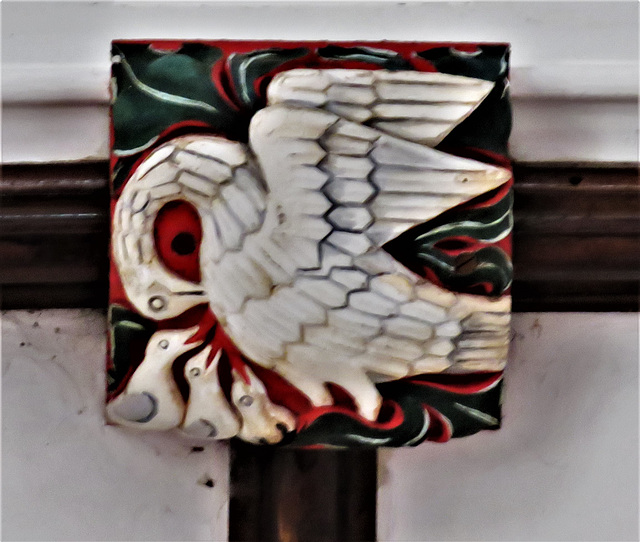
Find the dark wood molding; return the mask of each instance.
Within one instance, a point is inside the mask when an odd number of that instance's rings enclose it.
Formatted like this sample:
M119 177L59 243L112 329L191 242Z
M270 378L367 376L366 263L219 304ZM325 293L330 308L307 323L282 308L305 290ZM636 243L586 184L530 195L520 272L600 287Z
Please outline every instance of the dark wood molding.
M516 164L514 168L515 185L514 224L514 272L513 303L514 311L638 311L640 270L640 192L637 167L549 165L533 164Z
M0 299L4 309L20 308L93 307L106 307L108 291L109 192L108 187L108 165L106 162L71 164L3 165L0 184Z
M637 311L639 306L640 260L640 194L637 168L631 165L599 165L515 164L514 257L513 311ZM7 165L3 167L0 189L0 278L3 308L107 307L109 218L108 213L108 166L106 162L76 164Z

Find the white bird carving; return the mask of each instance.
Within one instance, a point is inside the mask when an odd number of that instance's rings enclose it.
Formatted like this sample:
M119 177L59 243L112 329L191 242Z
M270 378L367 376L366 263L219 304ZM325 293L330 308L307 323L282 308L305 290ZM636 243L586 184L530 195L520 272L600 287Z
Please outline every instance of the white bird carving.
M429 372L503 369L507 355L510 297L495 299L449 292L412 273L381 248L385 242L455 206L509 181L510 171L441 152L432 148L477 107L492 89L492 82L446 74L374 70L294 70L277 75L268 88L268 105L251 120L248 145L212 136L196 135L177 138L159 147L140 165L123 189L114 213L113 253L127 296L140 313L157 320L176 316L196 304L208 302L217 319L242 353L255 362L277 372L307 395L315 405L332 404L325 382L337 383L353 396L360 415L374 421L382 401L373 383ZM188 201L198 209L203 233L200 251L202 283L194 284L170 273L158 259L153 238L154 218L162 206L175 199Z
M172 374L172 365L176 358L198 346L200 342L189 342L198 328L194 327L179 331L168 330L155 332L148 341L143 360L132 375L124 391L107 405L107 418L113 422L129 426L160 430L176 427L182 422L185 411L185 405L180 392Z
M244 440L255 443L265 442L270 443L279 442L286 433L295 429L295 419L288 410L271 402L263 384L249 368L245 367L246 379L232 370L231 405L227 400L218 380L218 365L223 350L218 350L207 366L207 360L211 351L211 346L207 346L204 350L192 357L185 365L185 377L190 387L190 391L184 420L181 426L183 430L192 436L217 439L228 439L237 435Z
M189 395L185 417L182 427L185 432L197 437L206 437L218 439L228 439L238 434L241 424L239 417L227 400L218 379L218 364L223 350L218 350L207 367L207 360L210 356L212 346L207 346L203 351L195 355L186 363L184 373L189 386Z

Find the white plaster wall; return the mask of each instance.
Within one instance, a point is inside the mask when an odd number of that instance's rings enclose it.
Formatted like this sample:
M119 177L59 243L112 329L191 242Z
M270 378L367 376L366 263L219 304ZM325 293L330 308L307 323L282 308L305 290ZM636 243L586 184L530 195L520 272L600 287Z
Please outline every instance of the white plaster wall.
M506 379L503 428L496 432L487 432L442 444L428 443L415 449L385 450L379 454L378 534L381 541L528 540L615 541L638 539L638 314L516 314L513 320L514 339Z
M440 444L427 443L415 449L382 450L379 457L378 530L380 541L475 540L638 540L638 314L514 314L514 342L508 369L502 429ZM104 425L102 415L106 320L101 312L88 310L10 311L2 317L2 540L225 540L227 531L228 481L228 454L226 445L207 445L203 453L191 453L191 444L168 435L150 435ZM208 477L216 483L211 489L201 483Z
M207 444L202 452L192 452L192 443L169 435L141 433L104 424L103 417L106 318L101 312L86 310L51 310L34 312L20 311L2 313L2 540L41 540L45 541L84 540L134 541L143 540L226 540L228 520L228 447L224 444ZM211 489L204 484L209 478L215 483Z

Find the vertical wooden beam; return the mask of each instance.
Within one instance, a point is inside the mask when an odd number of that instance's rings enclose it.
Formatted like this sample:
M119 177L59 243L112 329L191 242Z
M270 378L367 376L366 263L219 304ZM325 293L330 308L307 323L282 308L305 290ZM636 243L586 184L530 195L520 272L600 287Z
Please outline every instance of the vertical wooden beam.
M229 540L233 542L310 542L373 541L376 536L377 456L375 450L317 450L255 447L234 440L232 444L231 465L231 487L229 521Z

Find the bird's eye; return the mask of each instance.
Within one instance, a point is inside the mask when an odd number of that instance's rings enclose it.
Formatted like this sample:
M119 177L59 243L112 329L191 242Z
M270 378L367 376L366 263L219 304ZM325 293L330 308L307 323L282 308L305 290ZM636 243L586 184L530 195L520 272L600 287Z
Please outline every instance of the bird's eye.
M194 368L190 369L189 374L191 377L198 377L201 373L201 369L198 367L192 367Z
M148 302L151 309L156 312L161 310L165 308L166 306L166 301L164 297L160 296L154 296L150 298Z
M186 232L181 232L174 237L171 243L171 249L177 254L183 256L190 255L195 251L196 247L196 240L192 233Z
M162 339L158 344L159 347L166 350L169 346L169 341L165 339Z

